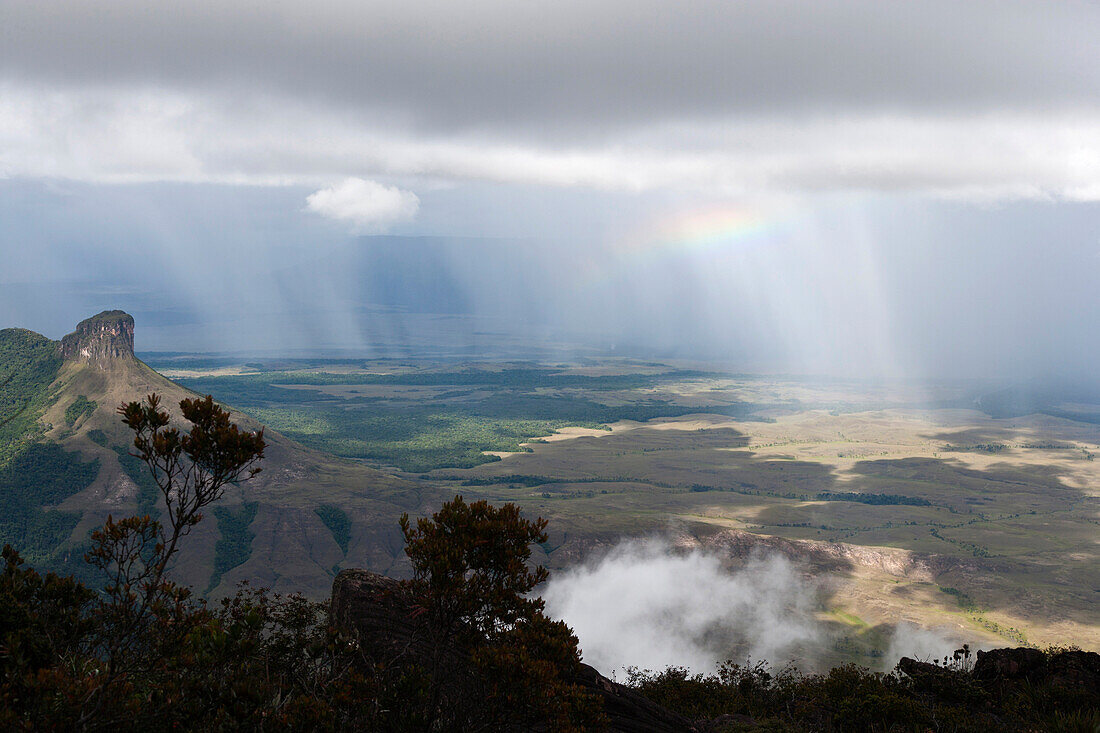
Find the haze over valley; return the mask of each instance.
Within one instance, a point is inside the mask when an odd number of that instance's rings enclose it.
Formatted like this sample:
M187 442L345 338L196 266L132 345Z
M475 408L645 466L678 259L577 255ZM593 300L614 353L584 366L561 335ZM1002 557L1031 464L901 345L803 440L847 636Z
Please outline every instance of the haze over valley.
M78 568L80 538L110 513L156 506L111 406L155 390L171 401L190 393L211 394L247 422L267 426L272 444L260 482L230 495L181 559L180 575L213 596L228 594L240 580L322 597L341 567L363 567L401 577L409 572L395 528L400 513L424 511L451 494L514 503L552 523L548 541L535 556L559 575L546 588L550 605L577 626L582 639L600 589L635 565L643 577L627 628L641 629L649 612L659 619L670 592L648 566L696 556L709 570L681 570L677 604L735 582L731 595L670 646L685 658L655 652L653 665L686 664L704 671L730 655L799 660L807 668L848 661L889 668L902 653L945 653L962 643L1097 644L1095 539L1100 442L1100 403L1082 394L1024 391L976 381L918 383L731 374L680 364L607 357L552 364L530 361L313 358L242 360L231 355L144 354L146 360L175 383L144 366L123 343L119 355L68 358L54 377L40 377L42 443L12 443L8 480L23 518L5 526L30 557ZM32 478L82 470L87 477L40 508L22 466L64 458L64 467L39 467ZM743 626L773 606L781 641L757 648L761 634ZM592 652L623 668L631 651L591 630ZM22 358L24 332L8 330L9 359ZM71 339L128 315L91 318ZM798 596L769 599L768 587L798 588ZM610 597L598 628L617 626ZM20 529L27 521L55 528L50 533ZM59 445L63 451L46 460L39 445ZM928 632L922 640L898 638L910 628ZM746 571L771 581L735 583ZM45 359L51 342L30 336Z

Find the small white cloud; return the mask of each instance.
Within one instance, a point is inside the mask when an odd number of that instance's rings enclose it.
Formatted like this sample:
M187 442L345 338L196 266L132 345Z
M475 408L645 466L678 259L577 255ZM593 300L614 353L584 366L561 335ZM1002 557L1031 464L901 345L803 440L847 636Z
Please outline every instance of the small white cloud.
M384 231L394 224L412 220L416 216L419 206L419 199L413 192L359 178L348 178L338 184L317 191L307 197L307 209L326 217L351 224L355 233L375 233Z

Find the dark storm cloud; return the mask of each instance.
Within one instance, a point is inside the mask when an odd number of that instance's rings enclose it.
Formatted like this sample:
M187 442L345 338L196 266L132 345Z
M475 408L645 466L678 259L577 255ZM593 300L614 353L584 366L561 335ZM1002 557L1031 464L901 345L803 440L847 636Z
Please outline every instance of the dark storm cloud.
M316 2L54 2L6 0L0 4L0 66L7 80L50 86L89 85L174 88L183 91L259 92L328 105L373 120L385 120L432 133L477 130L534 140L603 136L667 121L806 114L979 114L985 112L1096 112L1100 104L1100 66L1097 62L1100 8L1096 3L948 2L648 2Z
M0 1L0 176L111 182L175 181L307 186L315 190L406 191L443 182L484 181L635 191L665 189L725 197L842 191L909 192L987 200L1026 198L1097 200L1100 191L1100 5L1089 3L826 1L579 2L316 2L196 0L188 3ZM355 211L375 211L377 200L348 201Z

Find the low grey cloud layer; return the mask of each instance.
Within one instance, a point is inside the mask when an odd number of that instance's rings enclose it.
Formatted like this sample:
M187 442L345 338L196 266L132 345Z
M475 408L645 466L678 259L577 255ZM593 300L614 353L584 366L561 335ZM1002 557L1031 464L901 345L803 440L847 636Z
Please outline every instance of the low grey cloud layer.
M4 0L0 50L0 174L99 181L161 180L327 186L348 176L397 176L409 184L441 180L480 180L633 190L659 188L710 190L733 196L749 191L900 190L972 198L1100 198L1100 74L1095 39L1100 33L1100 8L1090 3L956 2L556 3L208 2L155 6L122 0L68 4Z
M860 109L973 111L1078 109L1084 100L1100 95L1100 71L1094 63L1100 8L1088 2L1043 3L933 0L919 4L887 0L729 2L706 0L680 3L566 0L551 4L487 1L472 5L443 2L273 1L197 2L151 6L131 0L95 0L76 4L5 0L6 30L0 60L15 75L47 83L165 84L183 89L209 85L238 85L387 113L423 129L490 128L516 124L557 125L580 121L587 130L597 121L629 125L712 115Z

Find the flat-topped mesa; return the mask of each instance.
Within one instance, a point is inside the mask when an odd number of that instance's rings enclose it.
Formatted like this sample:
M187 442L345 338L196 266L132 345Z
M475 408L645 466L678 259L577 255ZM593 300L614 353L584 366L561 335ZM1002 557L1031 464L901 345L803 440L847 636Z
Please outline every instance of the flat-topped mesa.
M134 331L135 325L133 317L121 310L111 310L102 312L79 323L74 332L65 336L61 343L61 356L66 361L75 361L88 363L104 369L111 361L134 359Z

